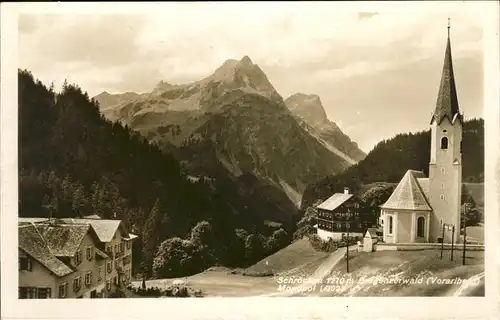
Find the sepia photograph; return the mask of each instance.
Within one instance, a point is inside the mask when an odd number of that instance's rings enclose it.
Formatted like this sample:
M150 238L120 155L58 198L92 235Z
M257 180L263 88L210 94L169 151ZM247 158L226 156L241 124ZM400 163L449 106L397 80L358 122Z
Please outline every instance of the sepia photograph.
M488 261L486 244L489 230L497 231L498 207L488 205L487 189L487 125L488 120L485 17L460 3L450 2L433 11L430 5L403 10L404 2L386 10L359 6L312 2L274 3L172 2L124 10L111 3L103 10L64 5L65 10L36 10L28 4L17 8L14 38L16 71L11 116L16 143L10 172L15 178L8 186L14 196L9 212L17 227L8 243L2 235L2 248L15 260L17 291L6 294L12 299L110 299L127 303L156 298L203 301L207 298L257 298L269 301L282 297L335 298L386 297L485 297L489 283L498 288L496 275L486 272Z

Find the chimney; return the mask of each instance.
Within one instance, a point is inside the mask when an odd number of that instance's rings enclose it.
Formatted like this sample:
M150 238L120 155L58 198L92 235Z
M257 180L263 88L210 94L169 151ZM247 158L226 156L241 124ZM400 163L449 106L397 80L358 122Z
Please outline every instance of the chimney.
M113 215L116 220L117 214L116 216L116 212L114 212Z
M345 187L344 188L344 194L349 194L349 188Z

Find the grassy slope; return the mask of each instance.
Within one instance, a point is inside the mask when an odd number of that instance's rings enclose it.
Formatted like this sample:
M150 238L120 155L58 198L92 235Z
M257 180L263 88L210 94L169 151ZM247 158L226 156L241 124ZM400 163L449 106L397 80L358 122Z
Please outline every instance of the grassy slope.
M320 286L316 287L315 295L324 296L442 296L456 289L459 285L447 284L428 283L427 279L434 277L441 279L452 279L456 277L465 279L484 271L484 251L467 251L467 266L462 266L462 255L460 251L454 251L454 261L450 261L450 250L444 252L443 260L440 260L440 250L423 250L421 251L387 251L368 253L352 253L350 260L350 276L345 273L346 266L345 259L335 267L330 276L333 280L335 277L354 280L351 284L342 284L329 292L320 292ZM399 283L373 285L373 281L377 277L388 279L398 277L407 279L422 277L424 284L403 284ZM371 279L369 283L366 279Z

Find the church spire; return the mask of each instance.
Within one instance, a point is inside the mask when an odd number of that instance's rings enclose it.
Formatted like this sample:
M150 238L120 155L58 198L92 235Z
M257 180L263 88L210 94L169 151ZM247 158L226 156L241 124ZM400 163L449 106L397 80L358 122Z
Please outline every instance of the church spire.
M453 68L452 59L450 37L450 20L448 17L448 31L447 46L446 46L444 62L441 79L436 105L436 106L431 123L434 120L440 123L446 116L451 122L457 113L459 118L459 108L456 90Z

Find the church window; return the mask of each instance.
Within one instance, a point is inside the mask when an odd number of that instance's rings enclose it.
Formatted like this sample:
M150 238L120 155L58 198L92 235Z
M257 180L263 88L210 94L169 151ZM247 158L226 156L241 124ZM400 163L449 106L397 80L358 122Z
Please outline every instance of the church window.
M440 196L441 201L442 200L444 200L444 195L442 193Z
M448 131L445 129L444 128L443 133L446 133Z
M424 233L425 231L425 218L423 217L419 217L417 220L417 237L425 237Z
M442 137L441 142L441 149L446 150L444 149L448 149L448 138L446 137Z
M445 173L445 168L441 168L441 172L444 173Z
M444 182L441 182L441 188L444 189Z
M389 227L388 233L391 234L393 233L393 216L389 216L389 224L388 229Z

